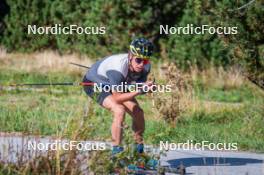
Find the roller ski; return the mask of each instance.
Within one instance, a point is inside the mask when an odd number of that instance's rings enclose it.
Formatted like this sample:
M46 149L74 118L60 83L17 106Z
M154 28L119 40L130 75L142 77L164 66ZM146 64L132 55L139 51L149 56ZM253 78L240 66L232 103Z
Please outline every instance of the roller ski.
M140 163L133 165L132 164L127 167L127 174L140 175L164 175L167 173L171 173L175 174L184 175L186 174L186 170L184 166L182 165L178 166L180 167L174 168L164 166L160 166L159 164L159 160L152 159L151 158L145 167L142 163Z
M185 167L182 165L176 168L167 167L165 166L161 166L160 163L159 159L149 155L143 152L143 145L137 145L137 147L132 156L127 156L127 153L125 153L123 148L121 147L114 147L112 151L112 160L117 168L114 169L114 173L112 174L122 174L141 175L162 175L166 173L172 173L176 174L183 175L186 173Z

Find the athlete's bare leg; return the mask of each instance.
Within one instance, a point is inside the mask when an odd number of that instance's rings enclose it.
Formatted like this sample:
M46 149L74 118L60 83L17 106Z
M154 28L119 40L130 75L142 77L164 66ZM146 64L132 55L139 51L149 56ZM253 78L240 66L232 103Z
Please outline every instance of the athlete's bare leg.
M140 144L143 143L143 135L145 128L144 112L140 107L136 99L132 99L134 100L124 102L123 105L125 106L126 110L130 115L132 118L133 123L132 124L132 128L134 132L134 138L136 142L136 143Z
M125 118L126 109L124 105L120 104L117 103L114 99L112 95L111 95L107 97L106 97L103 102L102 106L107 109L111 111L113 114L113 119L111 131L112 133L113 146L116 146L121 144L122 138L122 132L123 122Z
M107 109L111 111L113 114L113 118L112 127L111 131L112 131L113 146L116 146L121 144L122 138L122 130L123 124L125 117L125 113L128 112L131 116L133 121L132 128L134 132L134 138L137 143L143 143L143 134L145 127L144 113L142 109L139 106L138 102L134 99L130 101L123 102L122 104L117 103L114 99L112 95L111 95L104 99L102 106Z

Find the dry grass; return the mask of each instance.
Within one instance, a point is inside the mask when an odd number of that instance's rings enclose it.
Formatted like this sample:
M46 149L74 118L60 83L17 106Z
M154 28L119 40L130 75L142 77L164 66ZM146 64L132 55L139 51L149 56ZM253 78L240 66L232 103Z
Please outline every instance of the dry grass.
M240 109L244 107L245 105L241 103L232 103L222 102L208 101L202 100L194 99L188 102L188 111L192 113L199 111L206 111L207 114L212 113L216 113L224 111L231 111Z
M22 70L28 72L33 72L35 71L43 73L51 72L55 72L62 71L67 73L70 72L79 72L84 70L86 68L79 68L73 65L69 65L70 62L72 62L88 66L90 66L93 62L90 58L81 55L75 54L60 55L60 54L54 51L47 51L35 53L27 54L15 53L7 54L4 49L0 49L0 62L2 66L12 68L10 69Z
M35 71L43 73L51 72L55 72L62 71L67 73L70 72L83 72L84 68L80 68L73 65L69 65L70 62L73 62L88 66L91 66L94 61L91 59L83 55L73 54L61 55L57 52L53 51L49 51L39 52L28 54L14 53L8 54L4 48L0 47L0 67L8 67L12 69L27 71L28 72ZM211 87L221 87L225 89L230 89L240 87L244 83L245 79L242 74L242 71L238 68L232 67L226 71L222 67L216 68L217 67L212 67L206 70L200 71L197 67L193 67L189 73L180 73L184 78L189 77L194 81L201 78L203 84L207 85ZM153 73L156 79L163 80L166 78L168 71L168 63L164 64L160 62L152 68ZM173 70L169 70L170 72L175 71ZM177 77L171 77L172 79ZM171 81L173 84L174 80Z
M2 58L6 57L7 54L6 49L0 46L0 58Z
M193 81L195 81L199 78L201 78L203 84L208 87L214 87L214 88L218 87L222 88L226 90L230 89L234 89L242 86L245 80L245 79L242 74L242 70L237 67L231 67L227 70L223 70L225 69L222 67L211 67L208 69L201 71L197 70L199 69L195 67L193 67L190 72L191 76Z

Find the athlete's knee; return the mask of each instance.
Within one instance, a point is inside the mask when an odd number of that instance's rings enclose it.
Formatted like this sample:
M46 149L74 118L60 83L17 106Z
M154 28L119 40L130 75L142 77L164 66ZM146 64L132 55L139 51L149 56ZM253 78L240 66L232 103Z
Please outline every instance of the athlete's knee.
M119 104L116 104L112 106L112 109L111 109L115 116L124 116L125 112L125 107L124 106Z

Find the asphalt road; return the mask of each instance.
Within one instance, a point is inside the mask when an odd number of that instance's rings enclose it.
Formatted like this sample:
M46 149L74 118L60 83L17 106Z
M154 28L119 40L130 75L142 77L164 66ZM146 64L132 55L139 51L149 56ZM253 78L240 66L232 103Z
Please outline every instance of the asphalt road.
M247 152L243 152L235 151L237 152L224 151L226 152L220 151L211 151L191 150L185 151L187 150L178 150L176 151L169 151L166 155L161 158L161 165L173 167L177 167L181 164L185 166L187 174L196 175L264 175L264 154L259 154Z

